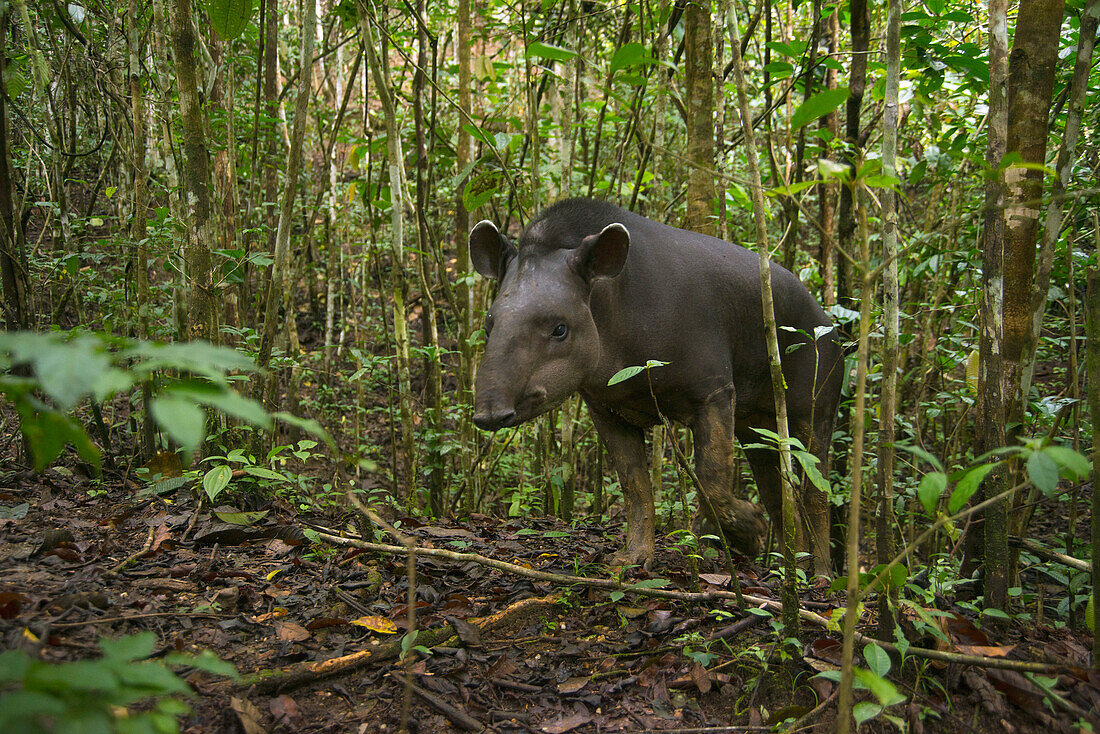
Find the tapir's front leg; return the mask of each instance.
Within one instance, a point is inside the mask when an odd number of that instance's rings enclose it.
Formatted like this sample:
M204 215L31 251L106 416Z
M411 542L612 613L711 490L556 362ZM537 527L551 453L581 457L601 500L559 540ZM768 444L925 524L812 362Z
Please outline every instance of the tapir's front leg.
M731 385L710 395L690 424L695 442L695 470L699 480L701 493L699 500L701 511L714 527L720 528L732 546L749 555L755 555L760 552L766 525L761 509L753 503L734 497L733 492L734 450L734 419L735 393Z
M627 524L625 547L616 557L616 562L628 565L650 562L654 555L655 511L654 502L647 462L643 430L630 424L590 403L589 411L597 431L604 442L617 473L624 496Z

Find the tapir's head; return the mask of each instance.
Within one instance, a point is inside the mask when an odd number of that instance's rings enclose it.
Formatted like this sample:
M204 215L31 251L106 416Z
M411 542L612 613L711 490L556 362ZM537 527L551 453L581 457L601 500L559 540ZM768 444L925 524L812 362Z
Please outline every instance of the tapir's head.
M474 268L484 276L499 280L498 294L486 317L487 348L477 373L474 423L485 431L514 426L556 407L578 389L596 367L600 357L600 338L588 303L594 281L617 276L625 265L630 236L623 224L613 223L593 232L576 231L558 218L536 219L522 234L517 248L488 221L482 221L470 232L470 252Z

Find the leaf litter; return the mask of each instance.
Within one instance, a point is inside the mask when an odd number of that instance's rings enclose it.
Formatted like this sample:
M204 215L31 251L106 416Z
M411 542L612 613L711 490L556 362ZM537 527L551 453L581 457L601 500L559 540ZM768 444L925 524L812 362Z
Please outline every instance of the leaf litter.
M607 590L557 587L476 564L420 556L417 565L416 610L418 634L404 660L380 654L345 672L296 679L288 688L242 687L198 671L184 675L197 694L180 729L186 732L397 732L407 683L413 695L409 728L422 732L477 730L533 732L690 731L716 727L749 731L800 720L810 730L833 731L836 712L828 706L835 687L814 673L837 669L840 651L837 635L807 628L802 648L780 647L767 617L738 611L726 602L688 603L627 593L614 602ZM313 664L402 644L407 633L408 587L405 558L309 542L309 526L338 527L334 519L300 516L283 503L250 526L220 523L208 513L196 525L196 494L184 484L158 496L136 499L133 485L109 474L102 482L51 470L42 475L8 474L0 485L0 511L0 537L0 623L5 649L22 648L46 661L82 660L94 654L96 639L153 630L162 650L193 652L209 649L247 676ZM1069 708L1053 707L1029 674L956 665L910 664L894 679L909 702L892 711L914 731L1065 731L1078 721L1072 712L1100 711L1100 678L1088 669L1087 639L1051 628L1031 628L993 641L958 609L949 609L941 624L940 649L1060 663L1065 670L1044 682ZM427 523L421 518L395 518L421 548L452 548L556 574L605 576L623 535L621 525L581 522L572 527L553 519L474 516L465 520ZM726 566L710 558L694 561L662 537L651 569L629 569L627 582L690 591L714 589L728 582ZM778 598L778 579L745 559L736 559L739 581L755 595ZM824 586L814 586L803 597L824 615L836 604ZM879 717L863 729L890 731L895 728Z

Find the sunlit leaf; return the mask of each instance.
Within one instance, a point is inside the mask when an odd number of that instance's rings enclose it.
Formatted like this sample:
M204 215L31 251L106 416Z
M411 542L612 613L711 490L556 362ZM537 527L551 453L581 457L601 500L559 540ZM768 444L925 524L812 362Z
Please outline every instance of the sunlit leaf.
M203 482L203 487L209 499L213 502L216 498L228 485L232 475L232 470L228 465L222 464L211 469L204 475Z
M968 470L957 482L948 502L948 512L952 515L956 514L977 490L983 480L997 465L996 463L987 463Z
M917 491L918 499L921 505L929 515L934 515L938 503L941 496L947 485L947 476L942 472L931 472L923 477L918 487Z
M234 39L244 31L252 17L254 6L254 0L205 0L204 4L211 25L215 31L223 40L228 41Z
M827 90L814 95L800 105L793 114L791 120L791 132L833 111L846 101L849 95L848 87L839 87L832 90Z
M575 51L558 46L539 42L533 42L527 45L526 53L526 57L531 58L531 57L548 59L555 61L567 61L577 55Z

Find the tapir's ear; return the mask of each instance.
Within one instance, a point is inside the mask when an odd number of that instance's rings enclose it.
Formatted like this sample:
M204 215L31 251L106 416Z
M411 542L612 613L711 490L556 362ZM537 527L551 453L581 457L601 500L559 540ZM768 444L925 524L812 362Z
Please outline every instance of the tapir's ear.
M496 226L491 221L483 220L472 229L469 236L470 256L475 270L486 278L499 279L503 276L506 265L516 254L515 247L504 237L500 234Z
M630 235L625 226L620 223L612 223L604 228L599 234L590 235L584 239L573 256L572 265L578 273L586 279L614 277L620 273L625 264L630 244Z

